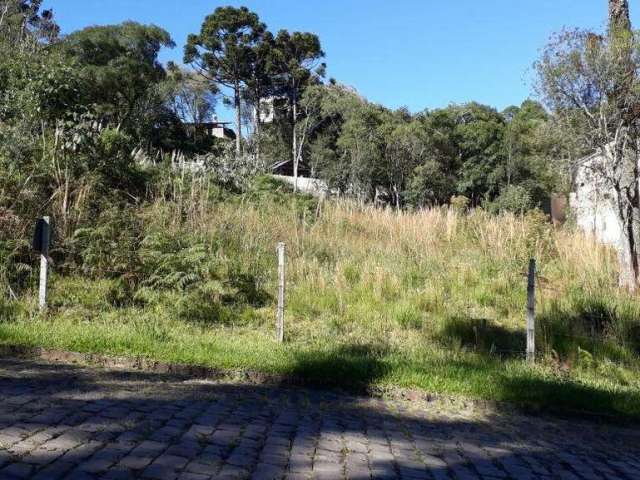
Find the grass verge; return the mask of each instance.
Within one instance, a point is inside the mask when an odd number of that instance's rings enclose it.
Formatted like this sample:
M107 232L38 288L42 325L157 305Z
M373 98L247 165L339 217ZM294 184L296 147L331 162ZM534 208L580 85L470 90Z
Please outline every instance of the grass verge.
M171 333L167 335L149 335L137 321L113 321L84 324L68 319L37 319L0 323L0 342L9 345L38 346L90 353L138 357L161 361L236 370L240 369L298 377L313 385L325 385L352 388L375 387L400 387L421 389L428 392L515 403L555 411L581 411L627 418L640 419L640 387L632 372L620 369L617 378L587 370L565 373L546 362L531 368L518 358L502 359L471 352L449 352L438 348L408 352L389 351L374 345L330 345L326 346L278 345L267 332L242 329L232 329L212 331L186 324L159 324L156 329ZM632 380L620 381L626 375Z

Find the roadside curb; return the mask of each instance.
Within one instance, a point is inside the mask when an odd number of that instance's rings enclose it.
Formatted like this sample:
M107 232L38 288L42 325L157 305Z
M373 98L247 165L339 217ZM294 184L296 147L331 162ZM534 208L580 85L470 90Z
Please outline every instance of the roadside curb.
M188 378L217 380L228 379L253 383L287 383L293 384L305 383L301 380L289 376L244 370L230 370L204 366L173 363L158 361L142 357L122 357L103 354L74 352L64 350L4 344L0 346L0 358L38 359L56 363L85 365L118 370L137 370L152 373L171 375Z
M93 353L85 353L39 347L8 344L0 344L0 358L9 359L40 360L53 363L93 367L125 371L138 371L193 380L225 381L249 384L260 385L319 388L333 390L345 394L353 394L399 401L446 404L450 407L462 410L474 409L488 413L500 411L501 414L519 413L535 416L559 416L621 426L640 425L640 419L605 414L548 407L535 404L514 403L441 394L436 394L421 390L389 386L376 386L356 384L345 385L309 380L295 375L277 374L245 370L237 370L157 361L143 357L124 357Z

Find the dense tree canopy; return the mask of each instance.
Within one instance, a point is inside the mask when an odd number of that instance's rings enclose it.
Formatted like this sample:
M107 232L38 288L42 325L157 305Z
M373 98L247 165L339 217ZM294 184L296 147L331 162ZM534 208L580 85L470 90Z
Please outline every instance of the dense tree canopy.
M539 205L554 192L562 188L562 171L548 160L558 153L558 142L551 136L550 119L540 103L528 100L519 107L511 107L501 113L489 107L475 103L457 105L413 115L404 109L393 111L366 101L353 90L337 84L309 87L301 101L301 111L305 117L303 154L313 172L341 191L355 194L367 200L390 202L397 206L409 205L420 206L448 203L452 195L465 195L474 205L489 204L499 198L508 187L517 186L526 193L527 205L515 206L497 203L495 208L525 209Z
M85 28L66 37L60 46L78 66L84 81L82 92L85 98L85 103L91 106L95 113L111 123L133 129L148 122L146 118L159 116L162 112L154 111L154 92L152 87L165 79L165 70L158 60L158 55L161 48L175 46L168 32L156 26L143 25L133 22L126 22L119 25L97 26Z
M534 100L500 111L474 102L414 113L402 108L395 111L364 99L357 91L332 79L325 83L325 56L319 37L313 33L282 30L274 34L248 8L220 7L204 19L199 34L190 35L183 54L188 66L162 65L158 59L161 48L175 46L168 32L160 27L133 22L89 27L61 37L52 11L41 9L40 1L0 0L0 168L0 208L33 212L48 205L68 231L99 208L100 199L115 196L126 202L138 199L150 181L139 168L140 159L153 163L170 155L172 161L205 154L208 164L223 166L226 177L269 169L273 165L289 162L295 175L301 171L324 180L340 194L399 208L447 204L453 196L465 196L473 206L520 211L538 206L552 193L563 189L562 148L567 142L554 134L556 118ZM236 113L237 140L235 159L230 165L225 141L211 137L202 126L214 119L217 99L231 96ZM264 109L272 109L270 121L261 121Z
M0 35L4 39L3 44L22 49L31 48L42 42L48 43L58 38L60 29L53 19L53 11L49 9L42 9L42 0L1 0L0 5Z

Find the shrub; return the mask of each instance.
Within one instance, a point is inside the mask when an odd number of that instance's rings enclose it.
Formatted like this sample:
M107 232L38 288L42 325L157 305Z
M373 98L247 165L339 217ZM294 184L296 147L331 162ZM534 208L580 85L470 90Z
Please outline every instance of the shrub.
M525 187L517 185L509 185L501 190L500 195L493 201L487 203L487 210L498 213L504 211L519 214L521 214L530 210L534 207L533 199L530 193Z
M186 232L155 231L148 234L142 241L139 253L144 274L142 285L155 289L164 289L180 291L185 291L196 285L218 277L220 265L215 261L215 255L211 253L204 243L193 241Z
M28 283L32 272L33 256L30 243L26 238L27 232L27 225L13 211L0 208L0 290L1 288L0 297L10 290L14 293L19 293Z

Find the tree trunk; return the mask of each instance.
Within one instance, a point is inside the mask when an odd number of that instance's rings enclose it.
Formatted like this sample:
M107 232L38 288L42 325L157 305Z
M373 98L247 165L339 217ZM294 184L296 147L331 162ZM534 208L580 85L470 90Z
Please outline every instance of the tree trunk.
M628 0L609 0L609 33L611 34L616 32L627 31L631 31L631 25Z
M625 288L632 292L636 292L639 286L640 274L640 191L638 157L635 149L625 149L619 147L614 157L617 161L617 167L614 173L616 178L614 182L615 200L617 207L618 218L621 228L621 232L619 248L619 267L620 271L619 286Z
M242 134L241 129L242 125L241 114L241 96L240 87L239 83L236 83L234 89L234 102L236 117L236 157L240 157L242 153L242 147L241 138Z
M619 277L619 286L626 289L631 292L636 292L638 287L638 242L637 228L633 216L638 213L638 209L629 207L626 212L622 216L622 233L619 248L619 266L620 270Z
M392 188L393 192L394 202L397 212L401 210L401 200L400 189L399 189L397 184L394 184Z
M254 130L254 134L256 145L256 163L260 169L265 168L261 161L261 109L260 98L256 102L256 116Z
M293 168L294 182L294 192L297 192L298 182L298 167L299 159L298 150L297 127L297 99L294 91L292 94L292 114L293 120L292 124L293 128L292 139Z
M640 245L640 188L637 144L632 148L626 147L619 139L614 146L614 158L612 159L616 169L614 187L617 196L618 216L622 232L619 248L620 274L619 285L633 292L637 292L640 275L639 253ZM627 136L634 130L629 122L628 101L634 81L635 67L632 58L632 43L627 40L631 34L631 25L628 0L609 0L609 42L612 49L612 55L616 55L616 67L612 74L613 88L609 100L611 104L616 105L623 123L622 130Z

